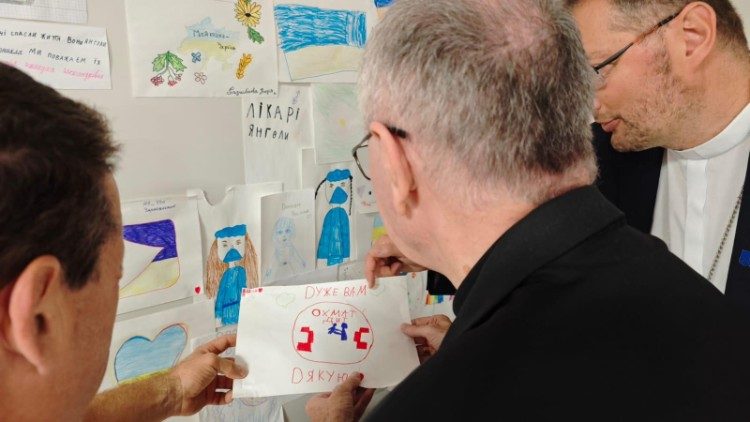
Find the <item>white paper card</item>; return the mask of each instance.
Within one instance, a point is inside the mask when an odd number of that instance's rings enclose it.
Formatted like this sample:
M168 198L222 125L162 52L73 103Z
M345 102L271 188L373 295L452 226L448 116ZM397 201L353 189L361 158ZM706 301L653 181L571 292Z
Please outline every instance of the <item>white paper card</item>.
M0 19L0 61L25 72L39 82L57 89L111 89L109 49L106 30L103 28Z
M357 104L356 85L346 84L313 84L312 89L314 132L314 139L317 164L326 164L352 161L352 148L366 133L362 117Z
M292 191L266 196L261 199L262 241L262 254L264 258L261 262L262 285L273 284L278 281L315 269L315 222L314 193L312 189Z
M277 181L282 181L286 190L299 190L299 171L297 158L301 148L312 147L312 122L309 85L301 85L279 84L279 98L243 98L243 138L245 165L245 180L247 184Z
M200 230L196 201L183 196L174 196L130 201L122 203L123 225L123 236L126 247L126 257L124 261L124 275L120 282L118 314L127 312L189 297L203 290L202 276L203 272ZM150 260L155 248L159 250Z
M330 391L353 371L364 373L363 387L378 388L397 384L419 364L413 340L400 332L400 325L410 321L405 280L401 277L381 281L379 288L375 290L368 289L365 280L300 286L277 286L265 287L251 291L243 296L235 357L247 365L250 371L248 378L234 381L234 397L260 397L289 394Z
M261 240L261 197L280 192L282 188L282 183L265 183L262 184L231 186L227 188L225 198L219 203L211 206L202 190L189 190L188 195L197 200L199 213L205 270L204 279L206 296L215 301L215 315L218 326L236 324L239 316L239 302L242 289L260 286L259 266L262 258L259 248Z
M231 97L243 95L276 96L278 81L275 32L271 0L241 0L231 3L208 0L183 0L178 3L168 0L126 0L126 7L133 91L135 96L176 97Z

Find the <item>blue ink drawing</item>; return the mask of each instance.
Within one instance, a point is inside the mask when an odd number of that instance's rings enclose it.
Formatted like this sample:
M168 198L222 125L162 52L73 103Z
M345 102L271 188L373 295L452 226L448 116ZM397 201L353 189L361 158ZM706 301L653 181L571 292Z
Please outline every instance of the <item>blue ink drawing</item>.
M224 228L215 232L215 240L212 245L206 265L206 292L209 298L216 297L215 304L215 317L224 325L237 324L239 315L239 306L242 289L258 287L257 264L257 257L255 249L247 233L246 225L243 224Z
M342 263L350 257L350 225L352 185L353 178L349 169L337 169L329 172L326 177L318 186L315 193L316 198L321 187L325 185L326 198L330 207L324 218L316 255L318 259L326 260L326 265L330 266ZM348 212L342 207L349 201Z
M316 7L289 4L274 6L277 27L281 49L286 53L313 46L319 46L340 45L364 48L367 37L366 22L366 13L359 11L323 9Z
M294 220L285 216L278 218L274 226L273 238L274 244L274 256L272 266L266 270L264 277L264 282L271 282L277 280L282 280L300 273L307 267L307 264L298 251L297 248L293 242L295 237L296 231Z
M337 323L333 323L332 328L331 326L328 330L328 335L332 334L339 335L341 341L346 341L348 337L347 336L346 329L348 328L348 324L344 322L344 323L341 324L341 329L337 329Z
M115 377L118 383L129 380L137 379L172 367L178 360L187 344L187 331L182 325L176 324L169 326L160 332L152 341L142 336L136 336L126 340L116 353L114 363Z
M740 265L746 267L750 267L750 251L743 249L742 249L740 254L739 261Z
M201 61L201 52L192 52L191 54L193 63L196 63Z
M126 283L120 291L121 298L150 292L156 290L167 288L173 285L178 281L180 273L175 225L172 220L161 220L159 221L139 224L127 225L123 226L123 237L125 241L152 247L161 247L162 249L154 258L149 266L138 276L133 280Z

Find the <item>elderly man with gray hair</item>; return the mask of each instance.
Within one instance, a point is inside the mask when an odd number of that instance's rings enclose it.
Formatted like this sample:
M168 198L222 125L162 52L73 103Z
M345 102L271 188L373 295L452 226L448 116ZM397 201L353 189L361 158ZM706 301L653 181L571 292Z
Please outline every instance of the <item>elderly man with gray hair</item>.
M392 242L404 254L404 260L444 273L458 289L453 307L458 316L439 345L425 334L443 325L404 327L430 356L369 414L370 420L612 420L750 420L750 322L709 283L668 251L661 241L627 226L623 215L591 185L597 174L589 124L593 101L592 75L573 19L557 0L398 0L368 42L360 80L361 105L370 131L354 151L361 170L372 179L380 211ZM306 409L313 420L342 421L359 419L372 394L357 387L362 377L353 376L331 393L311 398Z

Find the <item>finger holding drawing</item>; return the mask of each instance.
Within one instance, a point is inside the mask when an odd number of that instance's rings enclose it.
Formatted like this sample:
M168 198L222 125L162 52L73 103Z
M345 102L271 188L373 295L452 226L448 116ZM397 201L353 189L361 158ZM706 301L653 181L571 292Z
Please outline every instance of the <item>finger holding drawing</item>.
M415 340L420 361L421 364L437 352L446 334L452 323L450 319L444 315L433 315L433 316L418 318L412 321L412 324L403 324L401 328L403 333Z
M248 373L247 369L241 366L232 359L218 356L228 348L236 346L236 335L224 335L199 347L189 356L172 369L170 373L179 399L176 415L192 415L208 404L226 404L232 401L231 387L234 379L244 378Z
M425 268L404 256L397 247L387 235L383 235L376 241L373 244L365 259L365 273L368 283L368 287L373 288L375 284L376 277L388 277L397 275L402 272L414 272L426 270Z
M363 379L363 375L355 372L349 375L347 379L336 387L332 392L315 395L307 402L305 409L312 422L350 422L359 420L363 414L374 393L374 389L369 389L361 388L360 384Z

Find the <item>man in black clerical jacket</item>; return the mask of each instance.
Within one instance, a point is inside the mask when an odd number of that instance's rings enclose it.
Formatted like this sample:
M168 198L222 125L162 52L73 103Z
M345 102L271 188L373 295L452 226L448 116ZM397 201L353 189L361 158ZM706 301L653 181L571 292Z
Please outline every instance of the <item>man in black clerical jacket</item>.
M590 67L572 17L557 0L399 0L368 39L358 91L369 133L354 150L361 171L372 180L379 208L392 243L404 256L400 264L369 258L369 269L390 264L387 271L400 271L411 261L444 274L457 289L454 308L457 316L438 346L429 332L447 328L438 320L422 320L403 329L432 354L366 416L372 421L457 420L633 420L719 421L750 420L750 321L712 285L666 249L664 242L628 226L624 215L592 185L597 173L589 123L594 101ZM362 377L354 376L330 393L310 399L306 408L313 421L348 421L360 418L370 396L357 388Z

